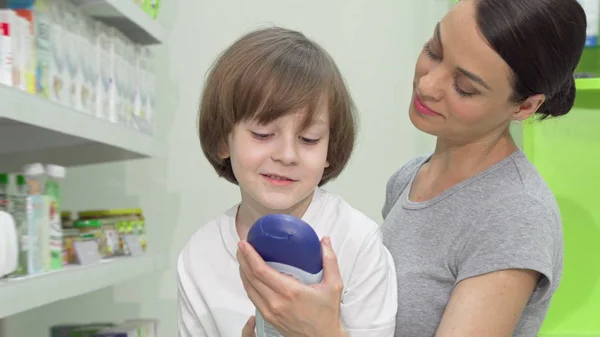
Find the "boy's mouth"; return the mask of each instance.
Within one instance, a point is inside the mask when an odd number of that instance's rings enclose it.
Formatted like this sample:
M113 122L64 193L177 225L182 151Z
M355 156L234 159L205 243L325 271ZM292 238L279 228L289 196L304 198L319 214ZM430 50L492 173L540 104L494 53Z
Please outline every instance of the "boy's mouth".
M285 182L285 181L292 182L297 181L288 177L275 174L260 174L265 177L273 180Z

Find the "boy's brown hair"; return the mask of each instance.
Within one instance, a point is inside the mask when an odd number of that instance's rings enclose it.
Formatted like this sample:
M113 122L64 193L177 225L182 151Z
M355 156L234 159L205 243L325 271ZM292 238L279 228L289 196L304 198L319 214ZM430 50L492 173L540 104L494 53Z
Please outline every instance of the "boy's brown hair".
M243 36L221 54L214 64L205 83L199 111L199 136L202 149L206 157L218 174L234 184L238 183L231 166L230 160L221 158L221 150L227 146L228 137L237 123L252 119L265 124L273 121L285 115L306 109L307 115L302 127L309 127L319 103L326 99L330 120L330 132L328 154L329 166L325 170L319 186L338 176L347 164L353 150L356 134L356 126L354 105L343 79L335 63L329 54L318 45L299 32L278 27L272 27L254 31Z

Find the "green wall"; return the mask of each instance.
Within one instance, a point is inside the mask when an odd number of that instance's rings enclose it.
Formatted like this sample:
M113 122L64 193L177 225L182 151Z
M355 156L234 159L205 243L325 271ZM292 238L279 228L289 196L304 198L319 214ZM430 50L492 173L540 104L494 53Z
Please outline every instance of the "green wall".
M558 201L561 211L565 241L565 263L562 281L552 303L540 336L600 336L600 207L600 146L600 78L580 79L576 80L577 96L574 109L567 116L541 122L528 122L523 125L523 140L524 150L549 185ZM587 49L577 70L591 72L600 77L600 54L597 49Z

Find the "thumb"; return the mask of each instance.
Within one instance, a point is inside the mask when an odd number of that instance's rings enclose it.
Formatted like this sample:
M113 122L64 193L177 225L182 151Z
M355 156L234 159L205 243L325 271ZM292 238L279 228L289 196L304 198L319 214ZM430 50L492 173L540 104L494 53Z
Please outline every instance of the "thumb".
M255 324L256 324L254 316L251 316L243 328L242 333L242 337L255 337Z
M327 236L321 240L322 245L323 265L323 283L333 286L342 285L342 281L338 263L336 255L332 248L330 238Z

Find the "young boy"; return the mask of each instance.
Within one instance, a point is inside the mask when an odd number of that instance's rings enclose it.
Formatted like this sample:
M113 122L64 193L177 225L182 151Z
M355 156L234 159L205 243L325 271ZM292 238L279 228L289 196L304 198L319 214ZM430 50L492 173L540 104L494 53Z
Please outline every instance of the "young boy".
M344 283L341 311L344 327L350 336L393 336L397 303L396 275L391 256L383 244L375 222L346 203L343 199L320 188L325 183L338 176L346 165L353 149L356 134L353 103L343 80L333 60L323 49L300 33L282 28L268 28L252 32L239 39L219 57L207 79L201 101L199 127L201 145L205 155L220 176L240 186L241 202L199 229L192 237L178 258L179 336L239 337L245 323L255 310L242 285L236 254L238 241L246 239L249 229L258 218L269 213L286 213L301 218L312 226L320 237L330 236Z

